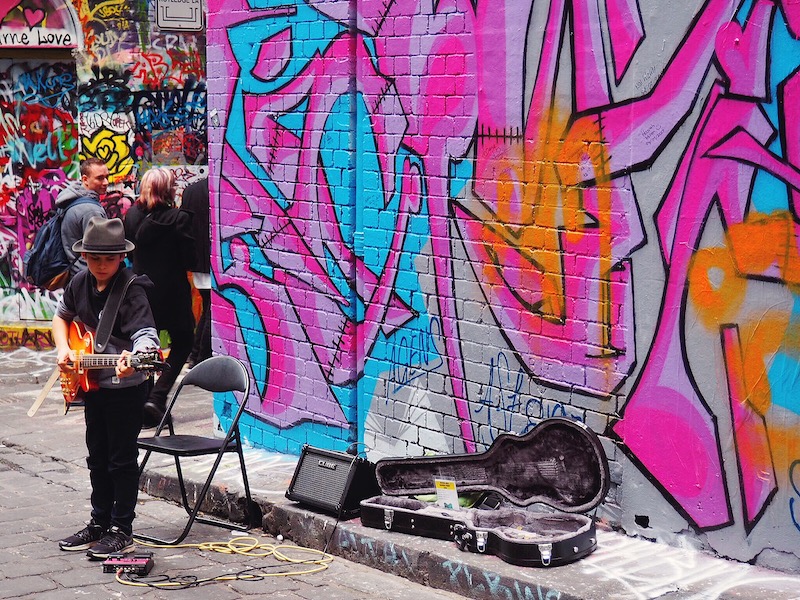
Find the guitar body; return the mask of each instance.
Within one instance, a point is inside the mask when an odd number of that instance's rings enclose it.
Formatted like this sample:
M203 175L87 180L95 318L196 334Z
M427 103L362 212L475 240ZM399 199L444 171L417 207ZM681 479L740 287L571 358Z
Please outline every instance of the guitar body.
M95 339L93 333L82 324L72 321L69 326L68 337L69 348L75 352L75 360L72 371L60 372L61 387L65 402L65 412L69 410L70 405L80 398L82 392L89 392L99 388L99 384L92 371L99 369L113 369L122 356L114 354L94 354ZM125 356L125 361L128 367L135 370L150 373L158 372L168 368L159 349L155 348L148 350L141 350Z
M94 349L94 335L86 329L84 325L73 321L70 325L68 336L69 347L76 352L77 356L76 370L68 372L62 372L60 376L61 387L65 402L65 409L69 410L69 405L78 400L80 391L87 392L92 391L98 388L98 384L94 379L90 370L81 367L81 357L86 354L92 354Z

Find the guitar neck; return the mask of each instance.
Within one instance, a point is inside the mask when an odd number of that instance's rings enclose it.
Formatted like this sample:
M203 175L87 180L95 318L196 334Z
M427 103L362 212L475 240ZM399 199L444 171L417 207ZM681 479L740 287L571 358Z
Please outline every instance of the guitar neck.
M94 369L111 368L115 367L121 355L103 354L80 354L78 358L78 364L80 369Z

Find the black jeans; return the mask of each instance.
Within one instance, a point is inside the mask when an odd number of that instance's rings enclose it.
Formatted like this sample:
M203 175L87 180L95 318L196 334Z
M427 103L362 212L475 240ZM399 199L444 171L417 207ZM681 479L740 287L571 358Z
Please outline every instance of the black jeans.
M142 428L142 408L145 400L146 384L128 388L101 389L85 394L86 445L88 450L87 465L90 471L92 516L94 522L106 528L114 524L127 534L131 534L138 494L138 451L136 442Z

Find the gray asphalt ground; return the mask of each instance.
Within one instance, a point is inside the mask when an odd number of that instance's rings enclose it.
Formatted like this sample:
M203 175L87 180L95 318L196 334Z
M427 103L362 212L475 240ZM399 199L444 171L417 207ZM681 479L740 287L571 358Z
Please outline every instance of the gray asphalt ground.
M0 353L0 406L4 415L0 421L0 598L188 598L201 593L203 598L331 599L412 598L419 600L455 598L542 600L757 599L800 600L800 576L763 569L689 550L633 539L607 530L598 531L598 548L593 554L570 565L548 569L515 567L493 556L463 553L452 543L364 527L357 518L339 523L332 517L288 501L284 495L296 466L298 458L249 448L246 457L254 498L263 512L262 526L239 532L195 524L183 547L147 548L140 543L136 551L153 551L154 565L149 582L163 586L127 585L80 554L59 551L56 541L80 529L88 518L88 475L85 468L82 414L78 408L64 415L60 391L55 388L34 417L26 414L51 372L55 353L21 349ZM174 469L170 462L151 460L143 478L135 527L138 532L167 536L180 530L186 514L175 503ZM214 509L236 516L242 488L235 461L222 463L214 490ZM176 428L209 435L213 431L211 399L198 392L176 417ZM333 558L324 565L288 563L267 554L276 546L301 546L310 550L286 549L286 555L297 560L318 558L325 547ZM198 458L186 472L190 480L201 483L207 461ZM217 577L215 581L197 587L195 579ZM223 552L199 547L218 541ZM287 571L319 569L316 573L287 574ZM244 553L246 545L259 545L255 551ZM235 576L248 569L249 577ZM239 536L239 543L225 545Z

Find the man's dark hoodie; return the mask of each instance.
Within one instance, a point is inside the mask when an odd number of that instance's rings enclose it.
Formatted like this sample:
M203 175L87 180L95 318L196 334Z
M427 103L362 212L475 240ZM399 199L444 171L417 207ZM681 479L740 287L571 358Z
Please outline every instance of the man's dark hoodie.
M70 261L77 258L71 247L77 241L82 239L84 231L90 219L94 216L100 216L107 219L106 212L100 203L98 194L88 189L79 181L73 181L58 194L55 205L59 208L66 206L79 198L90 197L95 202L84 202L70 208L66 212L61 226L62 244L66 254ZM86 264L81 257L71 265L70 275L74 276L79 270L86 268Z

